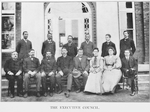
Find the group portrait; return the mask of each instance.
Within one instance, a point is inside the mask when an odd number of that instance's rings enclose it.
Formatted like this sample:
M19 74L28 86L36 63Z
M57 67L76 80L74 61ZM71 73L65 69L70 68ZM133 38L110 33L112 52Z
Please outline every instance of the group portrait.
M90 2L46 2L2 2L1 20L2 24L1 34L2 38L1 39L2 43L1 50L2 57L1 64L1 96L2 102L17 101L24 101L28 102L32 101L51 102L149 102L149 19L149 2L100 2L96 1Z

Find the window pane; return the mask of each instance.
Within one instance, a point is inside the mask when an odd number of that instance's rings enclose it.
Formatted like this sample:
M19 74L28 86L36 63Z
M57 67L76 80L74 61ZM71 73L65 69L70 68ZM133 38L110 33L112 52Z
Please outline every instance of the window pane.
M126 2L126 8L132 8L132 2Z
M132 13L127 13L127 28L133 28L133 17Z
M61 48L63 44L67 43L67 41L65 37L66 36L65 31L65 20L59 20L59 45Z
M73 40L77 47L78 45L78 20L72 20L72 32Z

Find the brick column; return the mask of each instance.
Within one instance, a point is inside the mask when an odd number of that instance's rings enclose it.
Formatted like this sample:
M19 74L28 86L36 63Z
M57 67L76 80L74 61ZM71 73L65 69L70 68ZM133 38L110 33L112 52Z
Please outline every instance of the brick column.
M143 2L143 9L144 23L144 33L145 47L145 58L144 63L149 63L149 2Z
M137 41L136 48L136 57L138 58L138 62L141 63L143 63L145 58L145 48L144 50L145 46L144 42L145 44L144 37L144 29L143 14L143 3L141 2L135 2L135 18L136 32L136 43Z

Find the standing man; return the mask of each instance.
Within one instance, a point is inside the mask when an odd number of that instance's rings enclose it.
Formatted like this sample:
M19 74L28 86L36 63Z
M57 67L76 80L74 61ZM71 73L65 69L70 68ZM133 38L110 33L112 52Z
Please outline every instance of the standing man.
M46 54L46 58L43 59L41 63L41 69L42 83L42 87L44 94L45 98L47 95L47 90L49 86L50 88L50 93L49 94L52 98L53 94L55 83L56 67L56 62L54 57L52 57L52 53L49 51L47 51ZM51 83L47 83L47 78L50 82ZM50 85L47 85L48 84Z
M128 49L132 52L131 53L130 55L133 55L136 50L135 45L133 39L129 38L129 34L127 30L126 30L122 33L124 34L124 38L120 40L120 58L122 59L124 56L124 51Z
M28 97L29 89L29 84L30 78L34 78L36 81L36 85L37 97L40 97L40 92L41 78L41 74L39 72L40 62L39 64L39 59L38 59L35 57L34 56L35 52L32 48L29 53L29 57L24 59L23 64L24 74L25 72L24 76L24 80L25 92L24 96L25 98Z
M51 34L47 34L47 40L44 41L42 46L42 50L41 51L44 58L46 57L46 52L49 51L51 52L53 57L55 57L56 46L54 41L52 39L52 34L50 33Z
M85 57L83 54L83 50L81 49L78 50L78 54L75 58L74 56L74 64L73 75L75 83L77 86L78 90L75 92L79 93L81 90L81 84L79 80L80 75L84 76L83 77L83 91L88 77L89 68L90 64L89 66L89 62L86 55Z
M80 48L83 49L83 55L87 56L90 61L91 57L93 57L93 50L95 47L94 48L94 43L90 41L90 35L89 34L85 34L85 42L82 43Z
M14 96L14 91L15 79L17 82L17 95L21 97L22 95L23 87L23 83L22 68L22 62L19 58L18 60L18 54L16 51L12 52L11 57L11 58L7 60L4 66L4 70L6 73L6 77L9 81L9 84L10 94L11 92L10 97L13 98Z
M68 52L67 51L67 55L73 58L77 55L77 47L73 42L73 38L70 34L68 37L68 43L63 46L64 47L66 48Z
M72 85L72 80L73 76L72 78L73 63L72 57L68 56L67 55L67 50L64 46L61 50L62 56L57 59L57 71L56 78L56 82L58 85L59 89L58 94L60 94L63 90L62 91L62 86L61 79L62 77L67 78L67 93L66 91L65 95L67 99L70 95L70 93Z
M127 82L127 83L131 88L131 94L129 95L134 96L135 94L135 84L134 80L135 76L137 73L137 63L134 57L132 56L130 56L130 50L126 49L128 50L125 50L124 55L125 53L125 57L123 57L121 61L122 61L122 72L124 73L125 77L128 77Z
M102 52L101 56L104 57L108 55L108 49L109 47L113 47L114 49L116 51L116 47L114 43L112 42L111 41L111 35L110 34L106 34L105 36L106 40L107 41L103 43L102 46ZM114 56L115 55L118 53L116 52L115 51Z
M32 49L32 45L31 41L28 40L28 33L29 32L25 31L23 33L23 39L20 40L17 45L16 50L19 55L20 60L21 59L24 59L28 57L29 55L28 54L31 49Z

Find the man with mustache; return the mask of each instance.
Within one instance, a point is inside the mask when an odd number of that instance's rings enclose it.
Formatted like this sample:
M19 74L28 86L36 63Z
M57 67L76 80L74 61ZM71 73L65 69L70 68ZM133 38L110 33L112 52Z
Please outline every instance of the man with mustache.
M21 97L22 97L23 86L23 82L22 69L22 60L18 59L18 53L15 51L11 53L11 58L7 60L4 66L4 70L6 73L6 77L9 81L10 97L13 98L14 96L14 91L15 79L17 82L17 95Z

